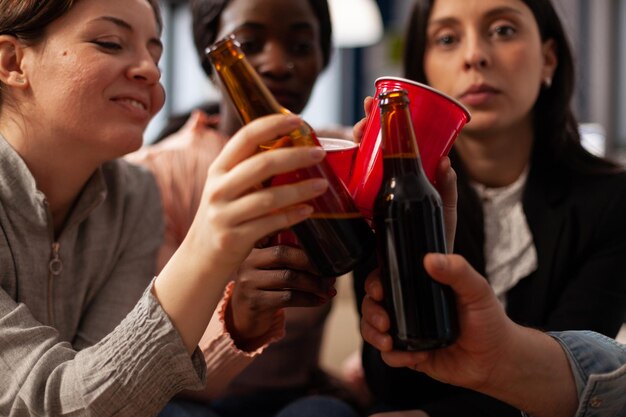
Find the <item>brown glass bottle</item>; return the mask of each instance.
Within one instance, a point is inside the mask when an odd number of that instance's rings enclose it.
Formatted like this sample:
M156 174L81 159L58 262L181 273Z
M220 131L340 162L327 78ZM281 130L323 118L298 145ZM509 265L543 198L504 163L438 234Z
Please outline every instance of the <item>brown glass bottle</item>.
M307 253L311 262L322 276L337 276L348 272L373 252L375 245L375 238L373 232L355 205L344 184L338 178L327 161L324 160L316 166L273 177L270 186L296 182L309 178L322 177L329 181L329 191L309 202L315 210L313 217L291 227L302 247ZM281 113L286 114L291 112L279 104L264 84L254 69L247 61L237 42L232 35L217 42L207 49L207 54L221 82L221 88L232 101L243 123L246 124L257 118L270 114ZM312 128L304 122L300 127L284 137L269 142L260 148L266 150L289 146L321 146Z
M432 252L446 253L446 246L443 222L441 198L424 173L421 163L408 106L408 98L405 90L396 90L380 94L381 128L383 148L383 181L374 205L374 224L377 237L385 296L386 307L391 319L391 332L396 350L426 350L446 346L453 342L459 334L454 294L450 288L434 281L424 269L423 260L425 254Z

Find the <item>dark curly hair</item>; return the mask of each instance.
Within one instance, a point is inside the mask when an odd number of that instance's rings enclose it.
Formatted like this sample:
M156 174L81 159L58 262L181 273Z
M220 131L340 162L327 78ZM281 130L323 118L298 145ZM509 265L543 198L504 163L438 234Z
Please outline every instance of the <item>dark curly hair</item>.
M223 11L228 4L230 0L191 0L190 4L192 19L192 27L194 43L202 66L206 74L210 76L212 71L212 67L207 58L205 52L205 48L215 42L217 34L220 17ZM332 29L329 10L327 0L308 0L313 10L319 21L320 29L320 43L323 56L323 65L325 68L330 59L331 47L331 39Z

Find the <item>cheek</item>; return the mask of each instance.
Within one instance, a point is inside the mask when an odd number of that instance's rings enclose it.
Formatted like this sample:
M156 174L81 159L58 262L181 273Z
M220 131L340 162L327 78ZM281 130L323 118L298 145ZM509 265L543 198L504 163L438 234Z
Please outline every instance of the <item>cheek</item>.
M154 88L152 96L152 101L153 105L151 110L152 116L156 115L162 108L165 102L166 94L165 89L161 83L158 83Z
M428 85L429 85L447 94L453 94L453 81L457 79L459 75L459 72L454 64L454 56L442 56L441 54L425 53L424 60L424 72Z
M322 70L322 59L320 54L319 58L315 56L294 60L296 65L296 71L295 75L302 88L312 89L318 78Z
M542 81L541 77L542 69L542 58L539 52L534 52L528 48L520 48L511 52L508 56L505 62L508 70L508 78L511 82L511 85L515 88L517 96L528 105L532 106L537 98Z
M500 55L501 59L505 64L512 76L526 83L527 88L532 83L539 84L541 80L542 58L541 54L538 48L529 48L520 44Z
M310 65L304 67L299 76L301 83L305 85L310 88L312 88L317 80L318 76L320 75L321 69L316 67L315 65Z

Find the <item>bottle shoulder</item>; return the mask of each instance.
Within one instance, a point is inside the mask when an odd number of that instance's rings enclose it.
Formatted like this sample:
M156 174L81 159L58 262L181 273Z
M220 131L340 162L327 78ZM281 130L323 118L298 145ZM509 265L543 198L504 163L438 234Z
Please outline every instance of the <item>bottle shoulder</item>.
M434 194L438 196L438 192L423 173L422 174L411 172L405 172L382 178L384 179L380 190L386 189L390 191L400 192L405 195L413 195L417 196Z

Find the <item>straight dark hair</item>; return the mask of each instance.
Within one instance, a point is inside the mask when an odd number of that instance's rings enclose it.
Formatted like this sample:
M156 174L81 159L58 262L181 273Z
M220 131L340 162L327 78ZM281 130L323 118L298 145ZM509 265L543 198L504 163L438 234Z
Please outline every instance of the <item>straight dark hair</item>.
M621 167L612 161L592 155L582 146L578 126L578 122L573 112L571 105L575 87L575 75L574 62L570 45L561 21L550 0L522 0L532 12L537 23L542 41L554 40L558 64L553 76L551 88L542 87L538 98L533 108L534 131L533 160L558 165L583 174L607 174L620 171ZM427 44L427 24L435 0L416 0L410 18L405 38L404 59L404 73L407 78L427 84L424 68L424 57Z

